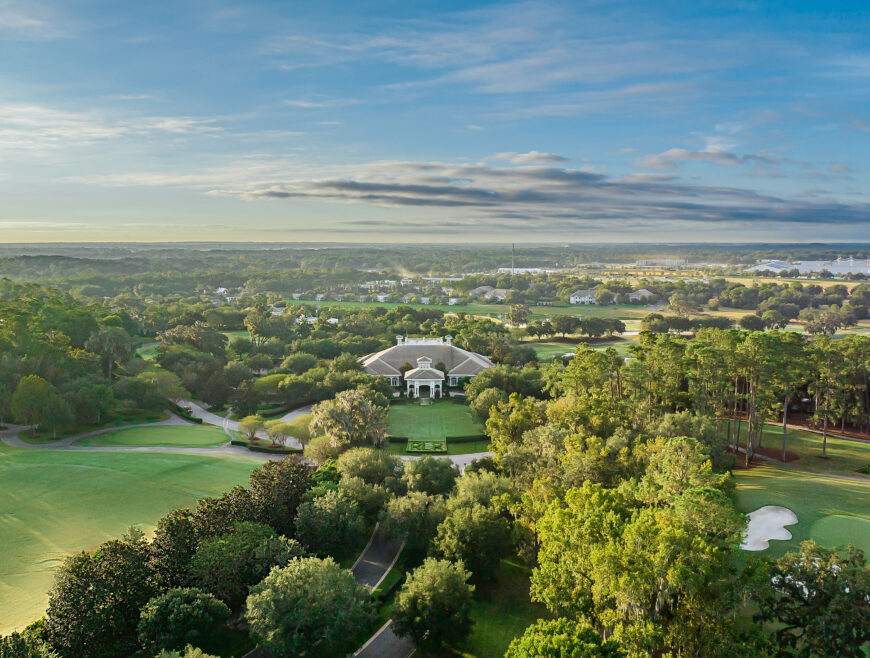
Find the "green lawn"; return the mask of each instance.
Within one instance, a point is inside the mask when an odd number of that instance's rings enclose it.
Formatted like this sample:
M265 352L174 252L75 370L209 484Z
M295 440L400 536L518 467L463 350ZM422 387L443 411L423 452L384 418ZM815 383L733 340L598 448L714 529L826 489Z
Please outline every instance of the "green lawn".
M153 427L141 427L119 430L77 440L73 444L79 446L118 446L141 447L147 446L160 447L217 447L227 442L230 438L219 428L208 425L195 425L183 426L161 425Z
M141 411L138 413L129 415L124 418L120 418L108 423L97 426L72 426L60 432L55 436L51 431L37 429L34 433L29 430L20 433L19 437L23 442L36 445L49 444L64 438L107 428L116 427L120 430L127 426L155 422L168 419L170 415L165 411Z
M746 514L766 505L779 505L793 510L798 518L798 523L787 527L794 537L787 541L771 541L769 552L775 556L797 548L800 542L811 538L827 548L850 542L870 553L870 477L865 481L848 480L809 473L773 465L765 465L735 472L738 508Z
M143 360L154 360L157 356L158 344L154 343L144 345L136 350L136 354L140 356Z
M245 483L251 471L263 462L259 459L185 454L97 452L40 450L16 450L0 444L0 625L0 634L4 634L31 622L43 614L55 569L63 557L80 550L93 548L107 539L121 535L131 524L150 532L159 518L173 508L191 505L199 497L219 494L237 484Z
M577 347L576 345L556 342L534 342L529 344L534 348L539 360L544 361L549 361L554 358L558 358L567 353L573 353ZM591 345L592 350L603 351L610 347L615 348L619 356L627 356L629 347L637 344L635 337L628 337L619 339L600 342Z
M413 439L433 439L454 436L468 436L483 433L483 427L476 421L467 405L444 400L440 400L425 406L415 402L411 403L391 405L387 417L387 433L391 436L398 436Z
M787 451L798 454L799 459L789 464L797 469L817 472L859 476L858 469L870 463L870 443L827 437L827 459L822 458L822 435L804 430L788 429ZM782 442L782 426L766 424L762 434L762 446L779 450ZM742 423L741 444L745 444L746 424Z
M472 609L473 629L470 637L454 655L470 658L486 658L503 656L512 639L522 634L526 628L541 618L549 618L549 614L543 605L532 603L529 598L529 583L530 571L524 567L508 560L502 560L497 577L493 582L478 584Z

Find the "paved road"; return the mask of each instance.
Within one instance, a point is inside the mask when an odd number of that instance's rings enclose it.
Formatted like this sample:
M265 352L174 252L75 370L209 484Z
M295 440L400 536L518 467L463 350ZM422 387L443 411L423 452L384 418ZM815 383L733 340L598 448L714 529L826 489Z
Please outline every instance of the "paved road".
M410 639L394 634L392 627L392 620L390 620L370 638L364 646L353 655L357 658L407 658L414 650L414 644Z
M235 431L239 431L239 422L226 417L220 416L205 409L195 402L183 400L178 400L179 405L190 409L192 416L199 418L206 423L222 427L224 431L231 439L235 438L230 434L230 430ZM311 412L311 406L309 405L292 411L281 417L282 421L287 422L301 416ZM288 440L288 445L301 450L303 447L301 441L297 438L291 436ZM268 440L268 437L265 432L261 431L256 436L263 439Z
M404 546L404 540L385 537L378 523L369 542L351 570L358 583L366 586L373 590L379 585L392 568Z

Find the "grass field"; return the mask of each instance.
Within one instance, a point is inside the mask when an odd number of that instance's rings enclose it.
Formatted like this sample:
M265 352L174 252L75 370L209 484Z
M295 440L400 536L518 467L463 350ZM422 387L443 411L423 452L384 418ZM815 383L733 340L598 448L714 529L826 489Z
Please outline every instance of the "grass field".
M576 350L576 345L554 342L533 342L535 343L527 343L534 348L539 360L544 361L549 361L562 355L568 353L572 353ZM592 349L599 351L603 351L609 347L614 347L620 356L628 356L628 347L638 344L634 336L620 339L591 344Z
M79 446L117 446L140 447L146 446L161 447L217 447L227 442L230 438L219 428L207 425L174 426L170 425L161 425L153 427L141 427L119 430L77 440L73 444Z
M425 406L415 403L391 405L387 418L387 435L406 437L412 439L434 439L452 436L468 436L482 433L483 427L474 419L470 410L466 405L448 401L438 401Z
M804 430L788 429L787 450L798 455L799 459L789 463L793 468L823 473L859 476L858 469L870 463L870 443L828 437L827 446L827 459L822 458L822 435ZM762 435L762 447L780 449L782 437L782 427L768 424L764 428ZM746 425L742 423L741 443L745 443Z
M787 526L793 537L787 541L771 541L768 552L775 556L797 549L801 540L812 539L824 546L832 548L845 543L851 543L870 553L870 478L865 481L850 480L814 474L778 466L765 465L735 472L738 509L747 513L766 505L781 505L794 511L798 518L798 524Z
M55 568L65 556L80 550L93 548L107 539L121 535L131 524L150 532L158 519L172 508L191 505L199 497L219 494L237 484L245 483L251 471L263 462L259 459L160 453L135 453L35 450L16 450L0 444L0 579L0 634L5 634L38 618L44 611Z
M478 584L471 615L474 623L472 632L463 649L452 654L466 658L486 658L503 656L512 639L522 634L526 628L540 619L551 617L544 606L529 601L529 584L530 570L509 560L502 560L497 577L494 581Z

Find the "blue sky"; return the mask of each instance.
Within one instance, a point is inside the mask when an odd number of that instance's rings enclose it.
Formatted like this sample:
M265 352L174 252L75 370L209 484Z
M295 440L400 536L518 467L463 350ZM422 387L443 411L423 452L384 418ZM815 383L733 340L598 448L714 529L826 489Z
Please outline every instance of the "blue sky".
M67 1L0 0L0 241L178 240L526 242L653 241L870 241L870 6L865 2L375 2Z

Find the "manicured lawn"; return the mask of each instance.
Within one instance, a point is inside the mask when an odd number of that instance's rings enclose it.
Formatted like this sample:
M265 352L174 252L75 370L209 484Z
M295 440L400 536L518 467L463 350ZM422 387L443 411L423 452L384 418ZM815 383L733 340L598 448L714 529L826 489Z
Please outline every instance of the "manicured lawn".
M120 430L127 426L160 421L169 418L169 414L164 411L144 411L115 421L98 426L74 426L58 432L56 436L48 430L38 430L34 433L29 430L20 433L19 437L23 442L36 445L49 444L64 438L107 428L116 427Z
M483 427L476 421L467 405L442 400L423 406L418 403L396 404L390 406L387 418L387 433L391 436L398 436L413 439L428 439L445 438L451 436L469 436L483 433Z
M153 427L140 427L128 429L123 429L77 440L74 445L88 446L171 447L217 447L227 442L230 438L219 428L207 425L173 426L167 424Z
M244 484L252 470L262 463L262 459L184 454L97 452L41 450L16 450L0 444L0 615L0 635L31 622L43 614L54 570L65 556L80 550L93 548L107 539L121 535L132 524L150 533L159 518L173 508L192 505L197 498L219 494L237 484Z
M539 360L544 361L549 361L568 353L572 353L577 349L577 345L555 342L536 342L528 344L534 348ZM638 344L633 337L611 340L592 344L591 349L598 351L603 351L612 346L620 356L628 356L628 347Z
M801 541L812 538L820 544L829 547L834 547L848 541L870 553L870 481L855 481L813 474L773 465L764 465L734 472L737 485L737 506L745 514L766 505L780 505L794 511L798 518L798 524L787 526L794 538L787 541L772 541L768 553L778 555L796 549Z
M827 442L827 459L822 458L822 435L804 430L788 429L787 451L798 454L800 459L789 463L793 468L818 472L860 476L858 469L870 463L870 443L833 438L829 435ZM762 435L762 447L777 449L778 457L782 439L782 427L769 424L764 427ZM746 426L743 422L741 432L741 444L745 446Z
M549 613L543 605L532 603L529 598L529 584L530 570L509 560L502 560L497 577L494 582L478 584L472 609L472 617L474 624L471 636L464 644L462 650L455 651L454 655L470 658L485 658L503 656L512 639L522 634L526 628L541 618L550 618Z

